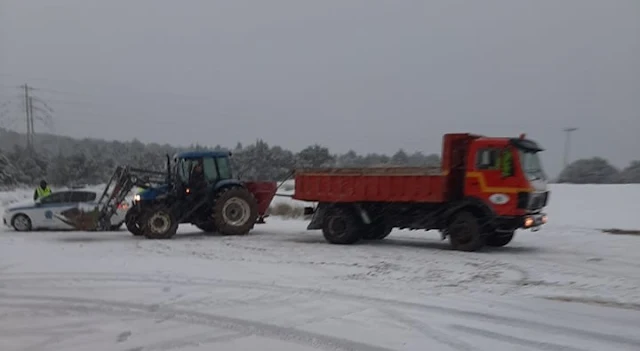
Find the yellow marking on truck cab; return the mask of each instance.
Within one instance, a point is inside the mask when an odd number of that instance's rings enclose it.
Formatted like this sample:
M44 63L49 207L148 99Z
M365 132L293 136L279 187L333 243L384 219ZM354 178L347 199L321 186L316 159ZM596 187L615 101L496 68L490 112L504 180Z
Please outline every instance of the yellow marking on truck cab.
M479 184L480 190L485 193L510 193L527 192L531 192L534 190L529 187L525 188L517 187L494 187L487 185L485 177L482 172L467 172L466 175L467 178L476 178Z

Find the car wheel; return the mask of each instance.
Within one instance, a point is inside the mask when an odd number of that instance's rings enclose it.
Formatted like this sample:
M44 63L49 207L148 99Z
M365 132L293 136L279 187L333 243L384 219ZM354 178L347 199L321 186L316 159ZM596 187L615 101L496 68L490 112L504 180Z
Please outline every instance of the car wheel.
M18 214L13 217L11 224L13 228L17 231L31 231L32 229L32 223L30 219L27 215L23 214Z

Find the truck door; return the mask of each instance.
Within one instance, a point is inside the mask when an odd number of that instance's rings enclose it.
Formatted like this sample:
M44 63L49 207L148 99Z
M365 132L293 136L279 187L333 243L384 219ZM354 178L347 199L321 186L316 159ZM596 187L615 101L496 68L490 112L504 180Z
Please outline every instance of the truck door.
M499 214L501 208L508 210L504 206L513 201L517 201L517 192L524 190L520 188L521 183L516 175L518 168L515 163L517 160L515 153L514 148L510 146L487 144L472 148L472 153L473 157L469 160L468 165L470 172L467 173L466 180L466 195L482 199L485 203L490 204Z

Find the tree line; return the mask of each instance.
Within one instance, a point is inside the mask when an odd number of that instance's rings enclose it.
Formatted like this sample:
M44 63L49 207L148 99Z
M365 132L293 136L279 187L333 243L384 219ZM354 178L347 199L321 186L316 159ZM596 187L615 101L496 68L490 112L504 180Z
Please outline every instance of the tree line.
M392 155L372 154L361 155L353 151L338 155L330 153L328 148L315 144L296 152L259 140L249 145L238 144L231 149L218 145L211 147L196 145L185 147L175 147L167 144L143 143L137 140L127 142L92 139L78 139L41 133L35 141L33 150L25 148L24 135L11 131L0 129L0 186L6 187L37 184L42 178L55 186L67 186L79 184L100 184L107 181L118 164L157 171L164 171L166 166L166 154L172 155L180 151L195 150L226 150L232 152L232 163L235 175L242 180L283 180L295 167L363 167L386 166L440 166L440 158L438 154L409 153L401 149ZM640 161L634 161L626 169L618 170L601 157L574 161L560 175L556 181L566 183L640 183Z

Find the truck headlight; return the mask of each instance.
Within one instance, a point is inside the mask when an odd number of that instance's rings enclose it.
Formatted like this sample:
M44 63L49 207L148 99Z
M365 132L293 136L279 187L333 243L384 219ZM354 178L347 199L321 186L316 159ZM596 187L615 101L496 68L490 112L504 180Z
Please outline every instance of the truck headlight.
M139 194L135 194L137 195L134 195L134 202L138 202L142 199L141 198Z

